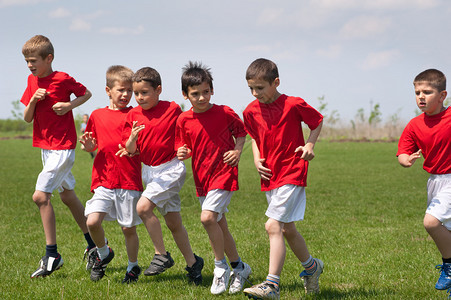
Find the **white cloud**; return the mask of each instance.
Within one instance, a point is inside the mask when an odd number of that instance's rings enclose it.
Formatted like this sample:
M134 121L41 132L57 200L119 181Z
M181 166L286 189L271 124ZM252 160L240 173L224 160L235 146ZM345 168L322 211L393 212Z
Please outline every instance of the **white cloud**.
M374 35L382 34L390 27L392 22L389 18L385 17L379 17L373 16L363 15L354 18L350 20L341 28L340 33L341 37L346 39L367 38L374 38Z
M0 8L5 7L15 6L34 5L40 3L45 3L55 1L53 0L0 0Z
M142 34L145 30L143 25L139 25L139 26L135 28L117 27L105 27L100 29L100 32L103 33L113 35L128 35L126 34L138 35Z
M388 66L396 59L400 56L400 52L397 50L387 50L385 51L384 51L369 53L365 60L361 65L362 69L367 70L379 69Z
M91 27L91 23L81 18L74 18L69 28L72 31L90 31Z
M49 12L49 17L54 18L63 18L67 17L71 15L71 13L68 9L61 7L58 8Z
M333 0L315 0L316 4L320 7L333 10L339 9L344 10L354 9L365 10L372 10L376 9L381 10L395 10L418 9L431 8L436 7L440 5L440 0L339 0L341 1Z
M330 59L334 59L339 57L341 55L342 51L342 46L340 45L330 45L330 46L326 48L322 48L317 50L316 53L318 56Z

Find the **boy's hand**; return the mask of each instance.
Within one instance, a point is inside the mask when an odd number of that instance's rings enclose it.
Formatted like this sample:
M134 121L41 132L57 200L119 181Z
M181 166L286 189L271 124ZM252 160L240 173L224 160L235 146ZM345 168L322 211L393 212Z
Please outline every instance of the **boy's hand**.
M191 150L187 148L187 146L186 144L179 148L178 147L177 153L177 157L179 160L183 160L188 159L191 155Z
M240 159L241 151L237 150L231 150L226 152L225 152L223 156L224 160L223 159L224 163L225 163L232 167L234 167L238 165Z
M92 136L92 132L86 132L80 137L79 141L82 145L82 150L84 150L88 152L92 152L93 151L97 148L97 144L96 139Z
M138 137L138 133L144 129L145 127L145 125L137 125L138 121L133 121L132 127L131 134L129 138L132 141L136 141Z
M36 90L36 91L30 100L30 102L37 102L45 99L45 96L49 94L50 93L46 92L46 89L40 88Z
M421 157L422 150L421 149L416 152L412 153L408 158L408 162L410 165L411 167L415 162L415 161Z
M260 176L263 180L270 180L270 179L272 176L272 171L269 169L263 166L263 161L264 163L265 159L259 159L256 163L255 161L255 165Z
M129 157L133 157L139 154L139 152L137 151L134 153L130 153L120 144L118 144L118 146L119 150L117 151L115 155L121 157L125 156Z
M303 151L302 152L301 159L308 161L312 160L315 156L314 152L313 151L313 144L307 143L307 144L303 146L299 146L299 147L295 149L295 153Z
M53 111L58 115L61 116L65 114L70 111L71 111L72 107L71 103L69 102L58 102L52 106Z
M398 162L404 167L410 167L414 164L417 159L421 157L422 150L421 149L409 155L404 153L399 155L398 158Z

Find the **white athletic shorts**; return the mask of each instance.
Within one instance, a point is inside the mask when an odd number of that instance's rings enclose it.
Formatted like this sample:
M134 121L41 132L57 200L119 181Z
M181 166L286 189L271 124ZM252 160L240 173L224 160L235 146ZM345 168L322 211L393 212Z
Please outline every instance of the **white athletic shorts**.
M36 190L51 194L56 188L60 193L66 190L73 190L75 186L75 179L71 172L71 169L75 160L75 149L65 150L51 150L41 149L41 157L43 165L43 169L38 176L36 186Z
M129 228L141 224L142 222L137 213L136 208L137 201L139 200L141 192L140 191L121 189L110 189L100 186L94 190L94 194L92 198L86 202L85 209L85 217L92 213L106 213L104 220L109 221L117 220L120 226Z
M206 196L199 197L200 205L201 203L202 210L207 210L212 211L218 213L217 221L219 222L222 218L223 214L228 212L227 206L229 205L233 193L234 192L220 189L215 189L209 191Z
M451 231L451 174L446 174L442 175L431 175L428 180L427 187L428 195L428 199L426 213L433 216L443 223L446 228Z
M155 204L160 213L164 216L169 212L180 212L181 208L181 201L179 193L184 183L186 174L185 164L176 157L170 161L157 166L150 166L143 164L142 173L142 177L145 185L145 189L142 196L148 199Z
M306 206L306 200L305 187L289 184L287 184L280 187L266 192L268 207L265 214L270 218L274 219L280 222L287 223L296 221L303 220Z

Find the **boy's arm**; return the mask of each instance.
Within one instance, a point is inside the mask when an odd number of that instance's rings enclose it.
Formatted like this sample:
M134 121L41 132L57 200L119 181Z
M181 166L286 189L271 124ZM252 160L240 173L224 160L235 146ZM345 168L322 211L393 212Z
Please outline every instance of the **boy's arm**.
M270 180L270 177L272 177L272 173L271 170L263 166L263 162L266 160L260 156L260 152L256 143L254 139L252 139L252 147L254 159L254 163L260 176L263 180Z
M224 158L223 162L229 165L229 166L234 167L238 165L242 151L246 139L245 135L244 137L237 137L236 140L234 149L229 151L225 152L223 158Z
M86 102L87 100L91 98L92 94L91 93L88 89L86 89L85 94L82 96L76 98L69 102L58 102L52 106L53 111L58 115L63 115L70 111Z
M404 167L410 167L414 164L417 159L421 157L421 153L422 151L421 149L417 151L410 155L408 154L400 154L398 157L398 162Z
M137 126L138 121L133 121L131 133L126 143L125 148L127 152L131 154L135 153L137 149L137 145L138 133L145 128L145 125L143 125Z
M299 147L295 149L295 153L298 152L302 151L303 152L301 158L307 161L309 161L313 159L315 155L313 151L316 142L318 138L322 128L323 121L321 121L321 123L313 130L311 130L309 137L305 145L303 146L299 146Z
M45 97L48 93L47 94L46 89L40 88L39 89L38 88L32 97L31 97L30 101L24 110L24 120L28 123L32 122L34 117L35 108L38 101L45 99Z

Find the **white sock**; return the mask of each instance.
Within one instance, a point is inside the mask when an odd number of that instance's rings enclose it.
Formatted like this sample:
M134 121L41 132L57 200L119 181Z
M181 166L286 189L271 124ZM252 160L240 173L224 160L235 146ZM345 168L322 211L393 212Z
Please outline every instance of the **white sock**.
M100 259L101 260L105 259L109 254L109 249L108 245L105 244L102 248L97 247L97 251Z
M138 261L134 262L132 262L128 261L127 273L128 272L130 272L131 271L133 267L138 265Z

